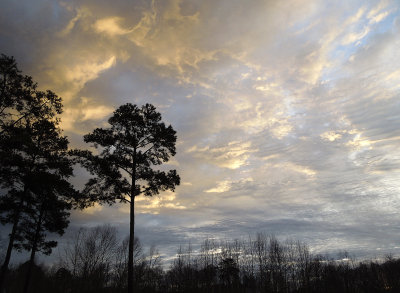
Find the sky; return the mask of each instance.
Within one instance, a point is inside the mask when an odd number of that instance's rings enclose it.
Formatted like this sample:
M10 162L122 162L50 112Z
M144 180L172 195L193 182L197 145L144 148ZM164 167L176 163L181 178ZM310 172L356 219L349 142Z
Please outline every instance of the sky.
M98 127L107 127L107 120L115 109L126 103L155 105L165 121L177 131L177 153L165 167L178 170L182 184L173 192L166 192L152 198L138 197L136 207L136 232L144 246L154 244L165 257L173 255L181 244L199 245L206 238L226 239L245 238L258 232L276 235L280 239L292 238L307 243L314 253L330 253L346 250L358 257L377 257L390 253L400 256L400 2L393 0L340 0L291 0L283 1L261 0L152 0L125 0L19 1L5 0L0 11L0 52L15 57L21 70L35 79L41 89L51 89L63 98L62 127L73 147L88 148L81 137ZM60 242L64 244L79 227L90 227L107 223L117 227L121 235L128 235L129 207L118 204L110 207L97 205L85 211L72 213L70 228ZM85 171L77 168L74 183L81 188L88 176Z

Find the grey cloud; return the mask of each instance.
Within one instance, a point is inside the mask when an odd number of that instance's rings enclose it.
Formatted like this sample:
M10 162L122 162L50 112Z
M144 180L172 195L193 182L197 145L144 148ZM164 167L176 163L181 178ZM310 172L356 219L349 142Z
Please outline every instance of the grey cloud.
M291 237L306 241L317 252L334 252L339 249L348 249L361 256L373 256L378 247L381 253L391 251L398 253L394 246L398 232L397 226L399 158L398 145L399 129L398 78L394 74L391 81L385 79L398 68L398 21L393 12L382 23L368 24L367 13L377 5L378 1L369 2L364 13L352 24L345 24L361 10L361 1L348 2L340 6L314 1L254 1L250 4L238 1L154 1L118 1L111 5L106 1L75 1L62 4L44 1L32 3L7 1L0 18L0 42L5 54L15 55L25 73L33 75L40 85L66 95L65 107L70 124L67 133L75 147L83 147L82 134L104 124L111 110L126 102L155 104L167 122L172 124L178 135L176 167L186 185L178 187L174 202L179 202L187 209L175 209L164 206L138 210L136 231L145 245L156 243L165 255L174 254L180 243L199 243L204 237L238 238L265 231L281 237ZM90 213L73 212L70 233L82 225L94 225L107 222L118 226L122 237L127 231L128 216L115 206ZM341 44L342 40L349 33L357 31L367 25L371 31L360 43ZM242 164L236 169L227 169L228 154L243 145ZM115 35L95 29L96 21L117 17ZM150 19L143 36L125 32L137 25L147 14ZM85 119L85 111L103 105L100 115ZM228 182L229 188L222 192L206 192L218 186L219 182ZM78 170L77 184L82 185L87 174ZM396 7L396 3L389 1L389 10Z

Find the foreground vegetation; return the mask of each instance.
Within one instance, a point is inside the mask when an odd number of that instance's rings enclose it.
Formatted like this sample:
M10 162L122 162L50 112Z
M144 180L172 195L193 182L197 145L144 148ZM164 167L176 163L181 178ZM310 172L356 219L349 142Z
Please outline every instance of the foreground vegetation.
M278 241L275 237L259 234L252 238L223 242L210 239L206 239L199 250L193 250L191 245L179 248L175 257L168 265L163 261L156 248L152 247L145 254L137 238L135 242L135 253L134 276L135 292L400 292L400 260L388 256L384 262L371 261L357 262L345 253L340 253L339 260L312 254L307 246L297 241ZM127 282L128 240L118 241L116 229L108 225L89 229L81 229L60 255L58 263L50 267L34 265L31 292L99 292L127 292ZM22 288L21 281L27 268L27 262L9 270L5 292L20 292Z

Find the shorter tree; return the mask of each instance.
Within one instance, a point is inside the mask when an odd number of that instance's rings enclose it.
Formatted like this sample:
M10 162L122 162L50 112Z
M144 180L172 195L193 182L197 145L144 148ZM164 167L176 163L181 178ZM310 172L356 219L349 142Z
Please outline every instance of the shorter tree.
M74 189L68 180L73 174L74 161L69 157L68 148L68 141L66 137L62 136L57 121L39 120L22 126L7 126L7 132L2 137L2 147L0 154L2 161L2 174L8 174L4 177L3 186L8 188L8 193L0 198L0 207L1 219L3 223L12 223L12 228L5 263L3 264L2 279L4 277L13 246L19 250L25 249L31 252L26 281L25 292L28 290L30 275L36 252L40 251L46 254L50 254L52 248L58 244L54 241L46 241L47 232L55 232L62 235L68 224L69 210L73 207L81 206L82 195Z
M57 241L51 240L47 240L47 233L56 233L62 236L69 223L69 212L72 207L76 192L70 183L59 177L59 175L44 172L40 174L35 174L35 178L36 183L33 190L34 200L29 202L22 215L19 231L19 237L14 246L19 250L25 250L30 251L30 257L28 265L24 288L24 292L28 291L31 276L31 272L34 265L35 256L37 252L41 252L46 255L51 254L53 248L57 246Z

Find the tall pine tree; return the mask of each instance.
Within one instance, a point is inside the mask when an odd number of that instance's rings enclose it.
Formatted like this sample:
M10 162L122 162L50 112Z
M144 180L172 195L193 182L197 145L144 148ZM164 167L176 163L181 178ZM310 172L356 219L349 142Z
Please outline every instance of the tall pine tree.
M83 192L88 194L88 201L113 204L117 201L130 204L130 225L128 271L128 292L132 293L134 289L133 279L134 267L133 251L134 245L134 211L135 197L141 194L148 196L157 195L160 191L173 190L180 182L180 178L175 169L166 172L153 168L156 166L168 161L170 157L175 155L176 131L170 126L166 126L161 120L161 116L153 105L147 104L141 107L129 103L119 107L108 121L111 127L105 129L99 128L84 136L85 142L93 144L94 148L99 148L99 154L95 155L88 151L77 153L82 159L83 164L95 177L90 179Z

